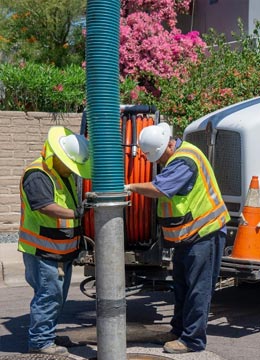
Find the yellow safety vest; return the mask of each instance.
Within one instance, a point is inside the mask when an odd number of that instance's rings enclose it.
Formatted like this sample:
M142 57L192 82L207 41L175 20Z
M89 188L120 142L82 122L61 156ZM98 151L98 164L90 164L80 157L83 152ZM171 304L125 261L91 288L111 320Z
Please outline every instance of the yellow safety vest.
M195 241L223 227L230 219L230 217L220 192L214 173L210 164L206 157L198 148L191 144L184 141L167 162L166 166L172 161L178 158L190 158L196 163L198 171L198 175L192 190L186 195L176 194L170 199L165 196L159 198L157 211L158 217L158 221L162 228L166 245L171 246L182 241L189 242Z
M37 210L32 211L22 185L24 176L23 176L20 183L21 205L21 219L19 233L18 250L35 255L41 255L47 258L56 259L60 261L64 261L75 258L78 252L81 230L79 219L66 219L54 218L46 215ZM34 169L38 169L48 175L53 184L54 192L54 202L65 208L76 209L77 201L77 193L74 179L72 174L68 179L73 192L73 196L64 184L58 173L53 168L50 171L41 157L36 160L26 169L24 174L28 171Z

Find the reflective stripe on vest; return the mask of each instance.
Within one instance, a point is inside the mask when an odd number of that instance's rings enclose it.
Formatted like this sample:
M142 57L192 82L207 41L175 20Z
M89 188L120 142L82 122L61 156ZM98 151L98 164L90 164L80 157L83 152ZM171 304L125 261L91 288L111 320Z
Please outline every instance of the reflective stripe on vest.
M197 151L195 151L192 149L186 149L188 148L182 149L181 148L176 151L179 157L179 155L183 156L187 155L193 157L195 157L200 164L199 170L202 176L205 187L210 195L208 198L216 207L220 202L223 202L222 198L220 199L217 191L210 175L210 173L208 169L207 168L207 164Z
M221 226L220 227L224 226L226 222L225 214L226 212L226 208L224 204L216 209L207 213L191 222L180 226L170 227L163 227L164 238L169 241L180 242L193 235L201 229L205 224L209 224L214 221L218 218L220 218L220 222Z
M210 196L208 196L209 201L216 206L217 206L221 203L223 203L223 201L219 199L210 175L209 172L206 167L203 158L197 152L192 149L183 149L179 148L181 149L176 150L175 154L181 155L183 156L196 157L196 160L200 162L201 166L198 170L201 173L203 180L204 185L207 190L208 194L210 194ZM169 203L164 203L160 206L162 206L161 210L163 214L163 217L173 217L173 213L171 204Z
M40 235L36 235L25 229L21 228L20 231L19 236L21 241L29 245L34 246L45 251L48 251L52 253L62 254L66 254L71 252L77 249L78 243L78 236L73 237L75 238L64 240L56 240L50 239Z
M178 205L177 197L175 197L171 200L164 197L158 199L158 209L159 223L161 223L165 240L173 242L179 242L193 237L197 234L199 239L200 235L200 230L204 237L205 233L217 230L224 226L229 219L229 215L217 185L213 171L207 159L200 154L200 150L196 150L190 143L183 142L182 146L176 150L173 156L168 161L166 166L173 160L180 157L188 157L194 160L197 165L200 176L200 178L198 177L191 192L200 190L198 180L199 179L205 190L201 194L201 200L204 196L206 201L208 201L207 206L205 202L205 208L212 208L203 212L203 206L200 212L194 203L191 207L187 208L184 206L182 214L180 210L181 206L178 211L178 215L174 214L174 207ZM187 198L193 196L190 192L186 197ZM200 194L200 192L195 192L195 194ZM192 219L192 215L194 215L194 219Z

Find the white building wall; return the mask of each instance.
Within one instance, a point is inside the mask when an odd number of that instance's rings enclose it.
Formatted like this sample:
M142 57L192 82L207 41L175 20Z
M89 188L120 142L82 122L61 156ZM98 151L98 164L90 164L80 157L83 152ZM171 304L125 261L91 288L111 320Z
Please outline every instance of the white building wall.
M196 30L200 32L200 34L207 33L210 28L214 28L219 33L225 33L228 41L233 40L231 33L233 31L238 32L238 18L242 19L244 26L244 30L248 33L252 33L255 27L256 20L260 20L260 0L194 0L194 13L189 15L178 16L178 27L185 33L186 33L192 30Z
M260 0L250 0L249 3L248 22L248 31L251 35L252 34L255 27L256 22L259 21L260 21Z

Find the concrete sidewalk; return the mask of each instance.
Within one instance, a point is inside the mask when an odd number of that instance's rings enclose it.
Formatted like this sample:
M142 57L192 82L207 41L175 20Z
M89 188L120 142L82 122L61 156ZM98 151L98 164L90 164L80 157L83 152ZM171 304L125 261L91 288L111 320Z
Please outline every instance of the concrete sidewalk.
M0 287L11 286L24 286L28 285L25 280L24 275L24 266L21 252L17 251L17 243L0 243ZM72 283L80 283L84 278L84 266L74 266L73 269L72 279Z

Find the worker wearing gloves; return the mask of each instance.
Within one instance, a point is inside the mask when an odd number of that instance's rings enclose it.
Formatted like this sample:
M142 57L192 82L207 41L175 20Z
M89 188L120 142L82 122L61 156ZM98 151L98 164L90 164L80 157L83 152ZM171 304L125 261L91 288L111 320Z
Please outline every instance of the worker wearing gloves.
M61 126L55 126L50 128L47 139L44 144L41 156L26 168L21 180L20 188L21 200L21 217L19 233L18 250L22 252L25 266L25 278L34 291L34 295L30 305L29 352L33 353L54 354L64 354L68 352L66 347L57 345L58 341L55 334L57 322L67 297L71 279L73 260L77 257L80 250L80 240L82 235L81 224L81 218L84 213L84 206L78 204L78 199L75 180L73 173L84 178L89 178L88 142L83 135L76 135L68 129Z
M140 134L139 141L140 147L150 162L156 162L164 167L152 182L125 184L125 191L135 192L153 198L158 198L158 206L157 210L158 220L163 232L165 247L174 247L173 264L174 294L175 298L174 316L171 322L172 329L165 338L164 350L169 353L184 353L192 351L203 351L206 346L206 331L209 309L217 278L219 274L221 261L226 239L226 224L230 218L222 197L213 171L208 161L202 152L195 146L178 138L172 139L170 128L166 122L144 128Z

